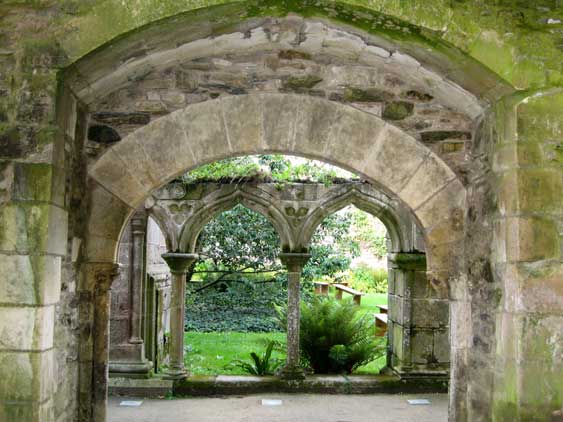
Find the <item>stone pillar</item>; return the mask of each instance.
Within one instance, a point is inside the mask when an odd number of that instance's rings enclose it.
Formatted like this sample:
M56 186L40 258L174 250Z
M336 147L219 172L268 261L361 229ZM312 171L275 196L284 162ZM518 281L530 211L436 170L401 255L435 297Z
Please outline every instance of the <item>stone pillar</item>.
M170 361L168 370L166 372L166 378L171 379L181 379L187 377L187 373L184 366L184 329L186 272L188 268L198 257L196 254L178 253L167 253L162 255L162 257L168 265L172 274L172 288L170 334Z
M130 328L130 343L138 345L137 349L139 353L143 354L143 340L141 330L142 325L143 311L144 263L144 257L146 226L146 216L142 213L136 212L131 219L131 260L132 264L130 286L130 303L131 307Z
M157 315L156 314L156 290L155 281L153 277L147 275L145 280L146 284L145 293L146 298L145 299L146 304L145 315L145 332L144 336L145 342L145 353L146 359L150 361L153 365L156 360L156 343L155 332Z
M302 270L305 265L308 261L311 255L306 253L282 253L278 256L288 271L288 299L287 322L287 353L286 364L281 373L282 378L290 380L295 380L304 379L304 373L300 365L300 281Z
M111 284L119 272L119 264L107 263L84 263L86 284L91 287L92 295L92 308L91 361L91 419L95 422L106 422L108 385L109 337L109 319L111 300L110 290Z
M430 288L426 272L426 255L422 253L395 253L389 255L388 261L389 271L389 305L388 328L388 357L387 362L391 369L403 377L423 376L448 377L449 361L449 304L447 292L438 292Z
M112 316L112 334L110 370L111 376L140 378L148 377L153 363L146 358L143 328L144 324L145 304L145 240L147 221L147 214L143 211L137 211L131 218L128 229L123 236L122 242L129 233L129 242L121 243L120 248L119 258L125 267L121 278L114 286L118 286L118 291L114 298L114 310L117 314ZM127 309L121 309L124 304ZM121 311L123 315L119 315Z
M493 330L473 329L472 355L484 355L486 345L495 359L494 376L477 378L471 370L468 388L471 417L482 409L481 397L492 394L493 403L488 420L541 421L561 421L560 411L563 407L563 172L563 91L553 90L505 99L496 108L496 138L493 158L498 208L494 223L494 252L491 259L493 270L491 274L502 283L490 296L481 295L474 305L475 321L483 324L496 322L496 342L486 337ZM495 310L500 303L500 311L487 319L485 312L476 307L480 305Z

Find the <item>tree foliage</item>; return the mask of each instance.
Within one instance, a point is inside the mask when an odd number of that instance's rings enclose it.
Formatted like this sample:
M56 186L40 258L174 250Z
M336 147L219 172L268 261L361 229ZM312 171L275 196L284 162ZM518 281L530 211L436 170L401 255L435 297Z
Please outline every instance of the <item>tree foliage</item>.
M338 180L354 180L358 178L353 174L319 161L294 158L276 154L272 155L245 156L226 159L202 166L182 176L182 180L187 184L205 181L217 181L226 180L231 181L253 179L283 183L288 182L312 182L328 184Z
M287 303L287 272L277 257L280 251L280 240L273 226L264 216L240 205L222 213L204 227L198 241L198 249L203 257L197 263L191 277L199 282L189 284L187 299L186 329L196 331L270 331L277 328L275 320L275 306ZM303 280L302 299L309 300L312 294L312 281L324 276L334 276L349 267L351 259L357 245L349 238L351 219L348 215L334 214L322 223L314 237L311 248L312 257L303 270Z
M280 239L270 221L263 215L239 205L232 209L219 214L204 227L198 239L198 252L202 258L196 263L190 278L198 283L190 283L187 302L186 329L199 331L217 331L226 330L249 331L268 331L275 327L275 306L286 302L287 273L277 256L280 251ZM362 237L356 237L357 225L366 223L357 216L358 210L348 208L329 216L321 223L313 237L310 247L311 258L303 271L303 284L302 299L307 300L312 296L312 282L324 277L333 278L349 269L352 259L360 254L360 242L369 241L371 233L361 228ZM335 168L317 162L302 160L297 162L280 155L262 155L264 156L232 158L204 166L184 176L185 181L191 183L204 180L223 180L227 178L232 181L237 178L266 177L280 182L302 180L318 182L332 180L338 174Z

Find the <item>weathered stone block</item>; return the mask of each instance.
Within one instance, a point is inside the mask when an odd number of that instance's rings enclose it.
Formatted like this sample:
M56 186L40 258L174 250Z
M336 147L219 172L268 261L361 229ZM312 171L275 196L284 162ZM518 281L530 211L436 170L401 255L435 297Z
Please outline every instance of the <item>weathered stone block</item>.
M119 241L116 239L111 239L101 236L97 236L93 234L89 234L89 237L87 245L86 255L87 259L91 262L114 262L117 252L118 245Z
M388 293L392 295L398 294L396 288L396 270L389 268L388 271Z
M0 377L2 381L0 384L0 402L11 401L43 401L47 399L51 396L55 378L54 367L53 350L36 353L20 352L0 352Z
M393 271L395 272L394 279L395 283L394 294L398 296L399 297L404 297L409 287L406 279L405 272L397 269Z
M12 198L16 200L51 201L51 191L53 171L53 167L47 164L14 163L14 180Z
M126 141L118 144L121 148L111 148L103 155L89 171L90 176L112 193L134 208L150 193L151 185L143 185L138 176L141 172L142 167L145 163L125 161L119 156L118 151L122 148ZM126 146L130 146L129 141Z
M384 121L376 117L359 111L350 107L346 107L339 112L337 119L333 123L333 129L329 141L329 146L326 150L326 155L332 161L348 168L353 168L366 159L366 151L370 151L379 140L385 124Z
M439 243L445 243L460 239L463 235L465 202L466 194L464 186L457 180L453 180L449 185L416 210L417 217L425 228L428 233L432 232L432 237Z
M412 209L416 209L430 198L447 184L456 178L453 172L440 158L433 154L428 156L417 170L407 184L401 191L399 195Z
M563 390L563 366L560 362L546 371L544 364L529 360L526 360L517 362L518 382L518 398L520 406L519 413L522 420L545 420L549 421L555 411L563 409L563 399L560 394ZM538 374L541 374L541 383L538 379Z
M434 330L434 351L433 353L435 358L438 363L446 363L450 362L450 335L448 330L442 330L438 331Z
M449 278L450 274L447 272L439 272L431 271L426 273L427 287L427 293L429 298L440 299L448 299L451 295L452 299L459 299L459 295L456 296L457 286L452 286L451 293L450 292L450 287Z
M410 282L412 286L411 291L411 298L426 298L428 294L428 281L426 275L426 271L411 271L409 276Z
M504 222L504 227L500 227L499 237L506 239L506 257L509 262L514 261L533 261L544 260L554 258L558 259L560 255L559 244L559 236L557 225L554 220L545 218L535 217L515 217L513 218L507 218Z
M512 214L524 212L535 212L560 214L562 209L563 200L560 193L563 189L562 175L560 169L519 169L505 173L500 180L499 207L502 214Z
M463 264L460 258L463 254L464 248L464 240L454 241L450 243L440 244L434 241L432 234L431 232L426 239L428 243L427 254L428 262L427 267L429 271L436 272L448 272L450 276L460 274L463 268Z
M53 348L54 311L54 305L43 307L6 307L0 308L0 312L3 316L0 319L0 350L26 350L41 351Z
M58 303L60 293L61 258L57 256L47 255L8 255L0 254L0 273L4 274L4 278L2 283L0 283L0 303L38 305Z
M400 297L393 295L389 295L389 319L398 323L401 324L403 323L403 303L404 299Z
M276 96L266 95L262 97L263 106L262 115L262 121L264 129L263 134L263 140L266 150L273 150L288 151L292 148L294 141L294 130L299 108L295 106L296 97L292 96L286 96L281 100Z
M55 411L52 400L43 403L33 402L0 402L0 420L5 421L30 421L51 422L55 420Z
M329 140L336 136L334 123L341 117L341 109L329 102L323 101L303 100L300 105L301 109L297 116L293 149L297 153L304 154L313 157L320 157L328 148L330 144Z
M20 253L50 253L64 256L66 252L67 228L67 212L60 208L46 203L24 202L16 202L0 208L0 249Z
M425 299L427 300L417 299L412 299L412 324L416 327L431 327L435 328L446 327L449 325L449 302L445 300Z
M406 358L404 354L404 328L398 324L393 324L393 341L392 345L393 349L393 354L398 357L403 362Z
M220 100L216 100L193 105L177 112L172 116L179 124L181 129L185 132L185 137L180 139L179 142L186 143L190 148L194 164L199 163L209 162L227 157L231 151L231 142L227 136ZM152 148L156 149L160 148L153 142L151 142ZM234 144L240 140L233 140ZM153 153L156 151L149 151Z
M369 151L366 151L366 157L363 171L367 176L380 183L391 191L395 192L399 192L399 196L403 198L401 190L413 176L422 163L426 158L428 152L427 149L415 140L398 129L387 124L379 140ZM397 151L401 151L401 159L398 159Z
M503 302L504 309L508 312L532 312L548 314L557 314L563 307L563 287L561 283L563 279L563 269L558 262L547 262L539 265L535 263L523 263L506 264L502 276L505 281L504 286Z
M133 211L129 206L120 199L92 180L90 183L91 201L88 230L90 234L98 237L102 237L117 241L125 222Z
M244 151L248 153L258 152L258 149L263 148L263 117L264 101L262 96L245 96L243 97L233 97L223 100L220 105L222 112L229 148L234 151ZM246 117L243 120L239 118L242 115Z
M536 96L528 98L526 102L519 104L517 108L517 114L518 118L517 123L518 141L542 142L548 139L555 139L560 138L563 131L561 127L561 115L560 110L563 109L563 96L560 92L550 95Z
M413 330L411 338L411 355L412 363L417 364L424 364L435 363L436 359L433 352L433 340L434 338L433 331L421 330Z

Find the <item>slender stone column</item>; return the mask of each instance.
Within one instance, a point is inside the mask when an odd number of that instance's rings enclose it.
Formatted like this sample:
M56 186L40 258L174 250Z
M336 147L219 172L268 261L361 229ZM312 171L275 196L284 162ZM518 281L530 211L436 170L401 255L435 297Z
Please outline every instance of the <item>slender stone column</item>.
M92 327L93 333L92 352L92 418L94 422L105 422L106 418L108 387L109 329L109 321L111 298L110 290L111 284L115 278L119 273L119 265L108 263L93 263L87 264L87 277L92 279L93 283L93 322Z
M146 227L146 217L137 211L131 219L131 264L132 262L130 285L131 310L130 325L130 343L139 345L139 349L143 349L143 339L141 333L141 329L143 313L143 300L144 256L144 250Z
M184 347L184 329L186 272L188 268L198 257L196 254L178 253L167 253L162 255L169 267L172 274L172 285L170 325L171 334L170 353L170 364L165 376L169 379L181 379L187 377L187 373L184 366L184 357L183 353Z
M287 322L287 355L286 364L281 373L282 378L290 380L298 380L304 378L304 373L299 364L300 358L300 347L299 343L300 335L300 281L302 270L309 259L311 255L306 253L281 253L279 256L282 262L286 267L288 271L288 299Z

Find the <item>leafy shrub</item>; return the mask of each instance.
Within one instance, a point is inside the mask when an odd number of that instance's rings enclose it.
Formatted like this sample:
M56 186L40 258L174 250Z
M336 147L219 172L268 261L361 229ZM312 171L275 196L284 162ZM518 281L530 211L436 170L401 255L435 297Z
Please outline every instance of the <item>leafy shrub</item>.
M251 361L250 363L240 360L236 360L231 363L231 365L239 367L252 375L262 376L267 375L273 375L277 368L282 364L281 360L271 357L273 349L276 345L276 342L272 340L268 344L264 353L260 356L254 352L250 352Z
M185 327L186 331L210 332L217 331L262 332L279 331L276 316L275 306L287 303L287 291L283 283L276 282L268 283L254 283L249 281L245 282L233 283L227 286L213 287L194 293L201 283L189 283L186 298L186 308Z
M353 269L350 279L351 281L351 287L357 290L367 293L386 293L388 290L388 274L386 270L379 268L375 269L364 265L360 265Z
M315 373L350 373L359 367L376 359L385 353L385 345L374 338L371 322L358 314L358 307L348 300L339 301L325 297L316 297L309 303L301 303L300 336L300 343L302 359ZM278 308L280 324L285 327L287 319L287 308Z

